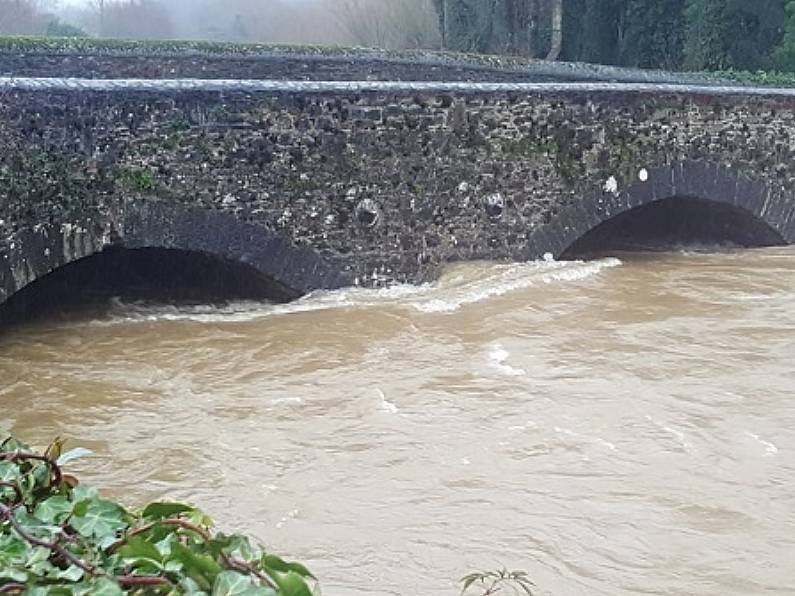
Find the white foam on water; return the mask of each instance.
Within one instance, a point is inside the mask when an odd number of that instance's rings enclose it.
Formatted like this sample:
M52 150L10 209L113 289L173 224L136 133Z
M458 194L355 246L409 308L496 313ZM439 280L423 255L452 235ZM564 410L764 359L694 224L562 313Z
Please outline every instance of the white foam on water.
M282 398L276 398L271 400L271 405L301 405L305 402L302 398L298 397L286 397Z
M685 435L683 432L655 419L647 414L646 419L654 424L658 428L674 438L676 442L680 445L683 450L689 451L690 447Z
M449 279L444 276L434 286L435 292L430 292L419 299L411 302L412 306L421 312L434 313L449 313L457 311L464 306L477 303L542 284L579 281L593 276L608 268L620 266L622 262L615 258L605 258L593 261L562 261L546 260L507 265L491 265L488 278L457 284L455 279Z
M278 521L275 528L280 529L285 526L288 522L293 520L297 518L300 513L300 509L294 509L290 511Z
M584 435L567 428L555 426L552 429L555 433L562 437L562 441L566 442L567 440L574 444L578 443L588 445L595 445L606 449L610 451L617 451L617 447L614 443L605 440L600 437L588 435Z
M606 269L620 266L622 262L615 258L607 258L591 261L558 261L547 257L543 260L514 264L470 263L452 268L437 281L419 285L399 284L377 289L355 288L314 292L287 304L247 301L234 302L223 305L202 304L198 305L155 305L138 302L125 302L116 298L112 303L107 318L90 322L100 326L139 322L165 322L186 321L200 323L242 323L273 316L341 308L362 308L387 305L408 307L424 313L453 313L466 306L539 285L584 280Z
M497 343L492 345L487 354L491 366L506 376L522 376L526 375L526 371L522 369L517 368L505 363L511 354L503 348L501 344Z
M763 439L758 435L747 430L744 431L746 436L753 439L765 448L765 456L773 456L777 454L779 450L777 446L771 442Z
M394 403L386 399L386 396L382 390L377 388L376 390L379 395L380 399L380 403L379 410L385 412L393 414L400 412L398 406Z

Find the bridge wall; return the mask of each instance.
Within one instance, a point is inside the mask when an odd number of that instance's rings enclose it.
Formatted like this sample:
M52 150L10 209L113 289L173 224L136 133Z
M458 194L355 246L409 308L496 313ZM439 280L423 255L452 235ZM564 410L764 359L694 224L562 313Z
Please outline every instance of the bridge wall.
M502 56L483 56L424 51L389 51L359 48L332 48L316 46L289 46L200 42L144 42L113 40L73 40L37 38L0 38L0 76L43 77L176 79L181 78L252 80L351 81L409 81L528 82L597 81L661 83L670 82L702 84L718 81L702 75L663 72L578 63L551 62Z
M392 281L420 281L432 278L442 263L471 259L517 260L560 253L591 227L633 206L668 196L692 196L740 206L765 222L787 243L795 240L793 189L795 185L795 100L790 96L600 88L547 87L506 90L474 86L465 90L420 86L380 88L288 84L265 91L227 87L217 91L187 83L180 90L123 85L108 90L91 90L76 84L44 85L32 90L8 84L0 95L0 248L5 257L4 292L6 296L49 270L113 243L141 245L141 213L158 208L161 223L145 242L167 246L204 246L221 231L208 222L191 227L194 210L228 217L248 228L225 248L231 258L248 259L297 291L353 283L376 285ZM279 265L245 251L254 229L283 246ZM292 260L296 273L281 280ZM65 242L69 250L47 249ZM181 229L178 239L169 234L169 229Z

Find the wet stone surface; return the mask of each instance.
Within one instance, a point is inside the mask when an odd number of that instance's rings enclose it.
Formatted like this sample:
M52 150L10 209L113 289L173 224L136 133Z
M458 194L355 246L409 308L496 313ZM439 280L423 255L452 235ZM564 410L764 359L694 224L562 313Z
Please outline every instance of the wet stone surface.
M477 259L522 260L550 253L558 255L592 227L634 206L677 195L726 203L749 211L786 243L795 238L793 111L793 92L731 88L608 84L552 85L489 84L315 83L259 81L94 81L14 79L1 81L0 116L0 292L7 296L48 271L114 243L205 251L246 262L297 292L358 282L369 285L431 279L445 262ZM148 204L168 206L157 218L139 216Z

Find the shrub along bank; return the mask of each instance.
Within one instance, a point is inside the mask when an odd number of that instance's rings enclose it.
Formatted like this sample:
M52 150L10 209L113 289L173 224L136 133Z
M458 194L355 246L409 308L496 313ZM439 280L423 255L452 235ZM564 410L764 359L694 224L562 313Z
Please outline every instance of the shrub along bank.
M76 478L64 472L63 466L87 451L78 449L62 453L62 441L56 440L41 454L9 437L0 442L0 593L57 596L83 595L110 596L125 594L155 595L182 594L222 596L312 596L315 579L301 563L288 562L252 544L247 537L213 532L211 520L195 508L181 503L151 503L141 511L131 511L114 502L102 498L94 489L80 484Z

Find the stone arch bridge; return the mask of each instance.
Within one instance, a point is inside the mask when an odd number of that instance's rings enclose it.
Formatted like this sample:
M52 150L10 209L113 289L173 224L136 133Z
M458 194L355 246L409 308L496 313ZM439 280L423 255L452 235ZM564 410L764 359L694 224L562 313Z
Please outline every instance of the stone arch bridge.
M546 254L567 257L657 237L696 237L748 246L787 244L795 242L795 91L721 85L628 71L525 63L496 64L442 56L414 55L399 58L374 52L331 56L281 50L215 54L195 47L143 52L136 48L21 48L7 41L0 51L0 302L16 301L40 280L65 274L95 260L92 276L159 269L164 281L185 277L213 279L220 289L286 300L318 288L431 280L442 264L465 259L528 260Z

